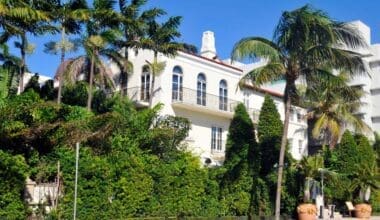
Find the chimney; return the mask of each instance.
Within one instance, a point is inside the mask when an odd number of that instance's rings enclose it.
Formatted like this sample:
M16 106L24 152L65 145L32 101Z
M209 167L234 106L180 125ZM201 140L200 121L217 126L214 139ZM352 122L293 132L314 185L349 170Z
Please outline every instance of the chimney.
M211 59L212 59L216 58L216 54L215 43L214 33L211 31L205 31L204 33L203 31L202 43L201 52L201 56Z

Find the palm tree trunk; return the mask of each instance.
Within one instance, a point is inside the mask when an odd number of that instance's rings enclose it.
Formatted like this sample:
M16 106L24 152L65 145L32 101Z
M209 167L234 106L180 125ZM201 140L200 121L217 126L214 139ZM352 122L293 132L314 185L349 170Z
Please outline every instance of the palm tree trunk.
M59 85L58 86L57 103L60 104L61 102L62 91L63 83L63 73L59 76L58 81ZM62 45L61 52L61 57L60 62L61 60L61 65L62 65L65 59L65 45ZM65 40L65 27L62 27L61 40L61 42L64 42Z
M289 83L287 82L285 90L284 98L285 108L285 113L284 122L283 133L281 141L279 160L278 170L277 187L276 193L275 214L275 218L276 220L280 220L281 195L282 189L282 182L284 163L285 153L287 142L288 131L290 115L291 101L290 93L289 88Z
M94 50L92 55L91 58L90 74L89 81L88 98L87 103L87 110L91 111L92 97L92 92L94 73L95 57L96 50Z
M149 103L149 107L152 107L153 103L154 94L155 90L154 91L155 83L155 75L156 77L155 68L156 70L155 65L157 64L157 60L158 52L155 51L154 54L154 59L152 67L152 77L151 75L152 80L151 87Z
M128 76L128 72L127 72L123 70L122 70L120 74L121 74L121 86L120 93L121 97L124 97L125 92L124 91L126 88L127 90ZM125 48L125 52L124 55L126 64L128 65L128 48ZM126 70L128 69L127 67Z
M19 87L18 94L21 94L23 92L24 88L24 76L25 72L26 54L25 50L26 48L26 37L25 33L22 33L21 36L21 48L20 46L21 59L20 72Z

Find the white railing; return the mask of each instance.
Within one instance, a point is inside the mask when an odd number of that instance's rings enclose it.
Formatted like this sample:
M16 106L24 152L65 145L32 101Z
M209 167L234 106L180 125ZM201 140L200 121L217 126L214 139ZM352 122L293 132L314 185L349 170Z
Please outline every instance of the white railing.
M141 87L132 87L130 88L124 89L124 94L128 96L131 101L138 101L145 102L149 102L150 94L150 93L149 89L145 89Z
M198 91L193 89L185 88L181 88L180 90L176 91L172 91L172 103L181 103L193 105L203 106L213 110L216 110L230 112L234 112L235 108L239 102L235 100L229 99L225 97L222 97L215 95Z

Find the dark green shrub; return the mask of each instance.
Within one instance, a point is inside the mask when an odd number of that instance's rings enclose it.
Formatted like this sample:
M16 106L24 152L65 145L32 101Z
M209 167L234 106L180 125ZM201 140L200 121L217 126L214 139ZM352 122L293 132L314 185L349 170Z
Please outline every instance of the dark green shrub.
M63 88L62 97L62 102L66 104L71 105L86 106L87 102L88 92L87 83L83 81L80 81L75 84L71 85L67 85Z

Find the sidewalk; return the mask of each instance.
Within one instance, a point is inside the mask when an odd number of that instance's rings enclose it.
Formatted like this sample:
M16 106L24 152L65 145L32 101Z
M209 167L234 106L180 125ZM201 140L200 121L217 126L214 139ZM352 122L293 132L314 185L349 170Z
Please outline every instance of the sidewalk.
M358 220L358 218L347 217L345 217L341 219L345 220ZM369 219L372 220L380 220L380 216L373 216Z

